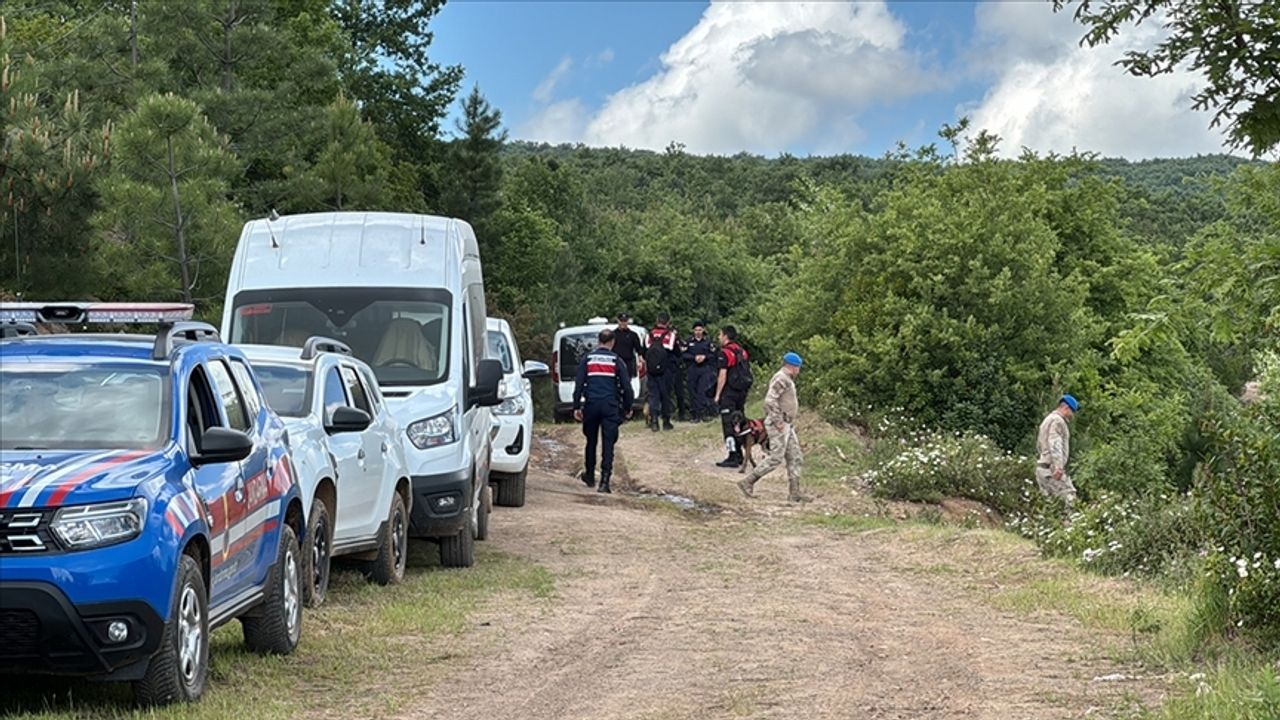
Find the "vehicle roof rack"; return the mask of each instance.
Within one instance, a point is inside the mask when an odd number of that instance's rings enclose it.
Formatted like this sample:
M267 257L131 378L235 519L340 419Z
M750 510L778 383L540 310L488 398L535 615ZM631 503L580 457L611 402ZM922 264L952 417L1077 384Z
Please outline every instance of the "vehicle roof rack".
M216 329L208 323L187 321L162 325L156 336L152 354L152 358L156 360L165 360L169 358L177 342L181 341L194 342L205 341L220 342L220 337Z
M10 321L6 322L0 322L0 339L21 338L19 337L35 336L39 334L37 329L33 324L25 322Z
M301 360L310 360L315 358L317 354L324 352L341 354L349 356L353 354L351 349L347 344L334 339L321 336L312 336L305 341L301 355Z

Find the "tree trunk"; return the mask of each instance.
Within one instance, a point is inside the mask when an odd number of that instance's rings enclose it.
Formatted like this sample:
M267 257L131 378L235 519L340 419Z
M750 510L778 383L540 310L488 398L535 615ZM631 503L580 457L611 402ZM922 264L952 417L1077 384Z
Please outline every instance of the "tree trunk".
M224 35L224 45L222 61L222 89L224 93L232 92L233 78L232 31L236 16L235 2L228 6L227 15L223 23Z
M192 292L185 234L185 227L178 184L178 175L175 158L173 137L169 136L166 140L168 155L168 172L174 205L175 219L175 239L182 284L182 298L184 303L192 303Z
M137 19L137 0L132 0L130 8L130 33L129 37L132 67L135 74L136 74L138 63L138 42Z

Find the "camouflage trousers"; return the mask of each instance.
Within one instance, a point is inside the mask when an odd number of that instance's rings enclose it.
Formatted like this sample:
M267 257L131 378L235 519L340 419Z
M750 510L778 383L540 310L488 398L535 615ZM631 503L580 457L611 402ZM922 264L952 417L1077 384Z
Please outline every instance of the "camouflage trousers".
M800 498L800 482L803 460L803 455L793 424L785 423L779 428L769 424L770 442L771 450L766 458L749 472L744 481L747 486L751 487L762 478L777 469L785 463L789 485L789 496L793 499Z
M1076 490L1069 476L1064 473L1060 479L1054 479L1052 468L1037 465L1035 469L1036 481L1042 492L1049 496L1064 500L1069 505L1074 505L1076 498Z

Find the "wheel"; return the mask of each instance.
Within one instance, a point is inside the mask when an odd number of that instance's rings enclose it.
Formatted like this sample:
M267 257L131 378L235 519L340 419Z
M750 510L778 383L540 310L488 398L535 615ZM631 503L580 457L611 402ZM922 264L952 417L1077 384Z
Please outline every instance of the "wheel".
M457 534L439 539L440 564L445 567L459 568L470 567L474 564L475 548L475 537L476 533L474 512L466 512L464 525Z
M330 577L331 559L332 529L327 509L323 502L317 499L313 502L308 525L306 546L302 551L302 556L306 564L303 576L309 581L304 584L306 607L319 607L324 602Z
M393 492L387 523L380 539L377 558L363 566L366 578L380 585L398 584L403 578L406 566L408 543L407 535L409 522L403 498L398 492Z
M165 626L159 650L150 660L143 678L133 683L133 691L137 704L145 706L159 706L178 701L188 702L199 699L204 691L208 677L209 636L207 591L199 564L194 557L185 554L180 558L177 589L169 622Z
M496 495L494 499L494 504L504 507L523 507L525 503L527 471L527 467L519 473L514 475L504 476L496 483Z
M490 512L492 512L493 502L493 488L491 484L486 484L482 490L481 495L481 500L475 525L476 529L476 540L482 541L487 539L488 533Z
M302 565L297 538L293 528L285 524L282 528L277 560L269 576L266 598L253 614L241 617L245 643L248 648L258 653L287 655L296 648L300 637L302 613Z

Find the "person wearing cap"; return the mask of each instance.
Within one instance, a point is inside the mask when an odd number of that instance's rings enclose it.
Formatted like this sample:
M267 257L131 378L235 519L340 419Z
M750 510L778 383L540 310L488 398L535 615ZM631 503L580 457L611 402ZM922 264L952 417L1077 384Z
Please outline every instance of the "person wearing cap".
M1038 456L1035 471L1036 483L1046 495L1064 500L1069 505L1073 505L1076 498L1076 490L1066 471L1069 455L1070 434L1068 424L1080 407L1077 399L1070 394L1062 395L1057 407L1040 423L1037 440Z
M770 380L764 402L766 428L769 434L770 448L768 456L736 484L746 497L754 497L754 485L761 479L785 463L789 486L789 502L800 502L805 499L800 492L800 480L803 456L794 425L799 409L795 380L803 365L803 359L797 353L789 352L784 355L782 367Z
M694 323L692 335L684 346L683 356L687 368L687 381L692 413L691 421L698 423L709 421L718 414L712 399L716 376L716 347L706 333L706 323L701 319Z

